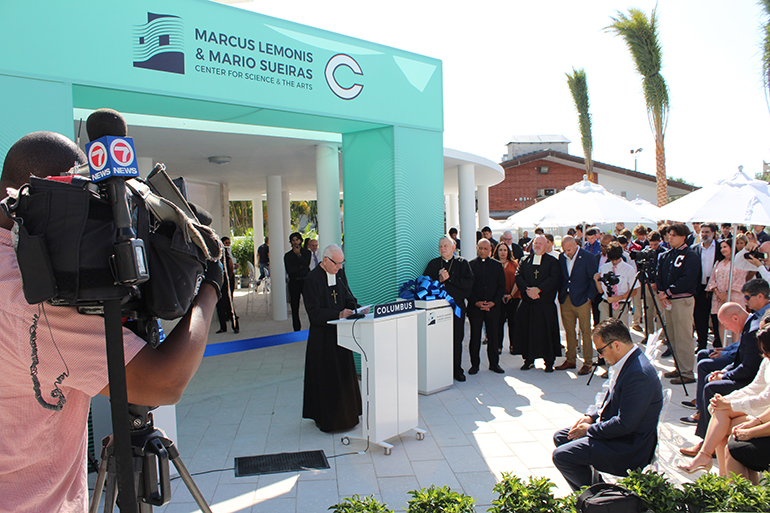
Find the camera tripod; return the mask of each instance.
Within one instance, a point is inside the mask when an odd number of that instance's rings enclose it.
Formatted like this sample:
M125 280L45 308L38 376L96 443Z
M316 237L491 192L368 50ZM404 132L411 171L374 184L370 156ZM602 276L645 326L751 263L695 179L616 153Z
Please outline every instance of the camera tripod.
M655 308L655 313L659 321L665 337L669 345L672 343L667 330L665 319L655 298L655 293L653 290L647 267L649 264L645 262L638 262L640 268L637 272L634 280L629 290L634 290L637 283L641 283L642 315L646 337L649 333L649 328L651 321L648 317L647 310L647 300L646 292L649 292L653 304ZM672 350L672 357L673 355L676 370L681 381L685 396L689 396L681 373L675 352ZM624 314L629 301L624 301L618 315L619 319ZM589 384L595 372L597 366L595 364L587 384Z
M179 452L172 441L164 437L162 432L154 427L150 407L133 405L129 405L129 412L131 419L131 442L132 462L136 497L121 500L135 500L137 511L148 513L152 511L152 507L167 504L171 499L169 469L169 460L173 463L201 511L205 513L212 513L183 462L179 456ZM89 513L97 513L102 494L106 487L104 512L112 512L118 498L117 480L118 476L116 457L114 453L114 436L110 435L102 440L101 460Z

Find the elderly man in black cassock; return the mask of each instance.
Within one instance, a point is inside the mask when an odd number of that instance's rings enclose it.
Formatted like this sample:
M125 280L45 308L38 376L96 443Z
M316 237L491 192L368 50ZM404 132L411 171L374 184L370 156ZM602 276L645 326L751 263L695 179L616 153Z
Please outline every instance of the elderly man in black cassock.
M303 294L305 306L310 322L306 353L303 405L303 418L313 419L320 430L326 432L347 431L357 426L362 410L362 399L355 368L353 352L337 345L337 328L327 321L346 318L353 314L356 304L341 268L344 262L344 254L338 246L331 245L324 249L322 261L308 274L304 284Z
M474 282L474 277L469 264L467 260L454 255L455 249L455 240L449 237L444 237L439 240L439 250L440 256L431 260L427 265L423 274L441 283L460 309L461 316L453 315L453 339L454 343L453 352L454 379L461 382L467 381L462 366L462 346L464 335L466 311L466 299L470 293Z
M546 252L546 239L542 235L536 237L533 242L533 252L520 261L516 276L516 283L521 293L522 299L516 315L513 354L521 354L524 360L521 370L528 370L534 367L534 359L543 358L545 362L545 372L553 372L553 366L556 356L561 356L561 344L555 299L560 286L561 272L558 260Z

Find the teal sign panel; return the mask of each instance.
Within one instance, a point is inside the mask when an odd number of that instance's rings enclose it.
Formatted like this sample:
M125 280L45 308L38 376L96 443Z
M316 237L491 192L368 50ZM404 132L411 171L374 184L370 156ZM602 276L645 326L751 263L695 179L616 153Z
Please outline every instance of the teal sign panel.
M0 57L0 74L60 81L78 86L87 86L210 101L351 120L380 124L409 126L439 131L443 130L441 61L212 2L185 0L113 2L78 0L70 2L1 2L0 16L5 22L0 35L0 47L6 49Z

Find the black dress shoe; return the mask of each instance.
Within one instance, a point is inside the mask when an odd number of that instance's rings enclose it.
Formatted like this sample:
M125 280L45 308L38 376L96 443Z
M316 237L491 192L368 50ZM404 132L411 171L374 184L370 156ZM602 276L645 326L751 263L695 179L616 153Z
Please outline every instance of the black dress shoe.
M669 357L673 355L670 345L661 355L661 357Z
M238 332L239 334L239 329L235 328L237 329L233 329L233 333L237 334Z
M534 363L529 361L525 361L523 365L521 366L520 370L525 371L529 370L533 368L534 368Z
M505 372L503 368L502 369L499 365L495 365L495 366L490 367L490 370L494 372L499 374L503 374Z
M455 373L454 378L457 381L461 382L465 382L466 381L466 377L463 372L459 372L461 373Z
M546 373L550 373L554 372L554 368L552 364L548 364L547 366L546 364L545 371Z
M472 366L469 370L468 372L469 374L474 375L478 373L479 371L479 367L477 366Z
M227 331L226 329L221 329L215 332L218 334L223 333Z

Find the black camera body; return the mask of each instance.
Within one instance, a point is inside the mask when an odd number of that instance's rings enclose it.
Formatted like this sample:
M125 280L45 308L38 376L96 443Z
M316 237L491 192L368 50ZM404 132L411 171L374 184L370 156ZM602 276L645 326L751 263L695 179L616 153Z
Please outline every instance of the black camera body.
M599 281L605 285L609 290L613 286L619 284L619 276L612 271L608 271L608 272L601 276L600 275Z
M754 251L748 251L744 254L744 258L748 260L751 256L761 261L763 261L767 259L768 258L768 254L757 250L752 250Z

